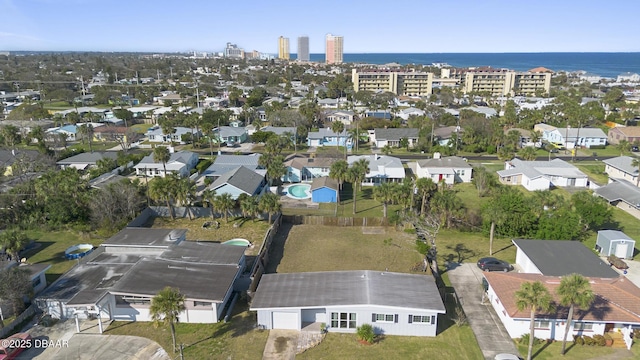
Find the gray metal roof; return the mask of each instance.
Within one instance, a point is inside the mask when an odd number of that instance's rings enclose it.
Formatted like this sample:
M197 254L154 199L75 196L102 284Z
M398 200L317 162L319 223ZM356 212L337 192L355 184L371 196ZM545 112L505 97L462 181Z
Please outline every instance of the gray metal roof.
M64 159L57 162L58 165L81 164L89 164L96 165L97 161L101 160L105 158L109 158L115 160L117 159L117 152L85 152Z
M415 128L377 128L374 129L375 135L375 140L389 140L398 141L403 138L413 139L417 139L419 136L419 129Z
M88 290L83 290L79 292L65 304L69 306L91 305L96 304L103 296L107 294L107 290L103 289L92 289L94 290L86 289Z
M459 157L455 156L451 156L449 157L445 157L437 159L432 159L420 160L416 163L422 168L428 167L433 168L444 168L442 167L451 168L461 168L470 169L471 167L466 161Z
M638 168L631 165L634 158L627 156L620 156L613 158L603 160L604 163L610 166L632 175L638 175Z
M622 201L636 208L640 208L640 188L625 180L621 179L612 179L612 182L595 190L594 193L610 202Z
M225 138L229 137L230 136L241 136L246 133L246 131L244 127L239 127L221 126L219 132L220 130L220 137ZM215 129L214 132L216 132Z
M259 160L262 154L238 155L226 155L222 154L217 156L214 162L215 165L229 165L246 166L251 165L258 166Z
M598 231L598 238L603 238L611 241L612 240L625 240L635 242L635 241L623 232L622 231L614 230L602 230Z
M589 249L578 241L513 239L513 243L522 250L538 269L546 276L562 276L574 273L577 273L587 277L612 278L616 278L620 275L612 269Z
M224 174L214 181L210 186L211 189L216 189L226 184L231 185L249 194L253 194L262 183L264 176L259 174L252 170L243 166L237 168Z
M251 305L251 309L298 307L319 307L341 305L367 305L397 307L436 311L444 313L445 308L436 285L432 276L363 270L341 271L269 274L263 275Z
M243 258L246 247L231 245L225 245L217 243L208 242L184 241L179 244L162 253L160 256L161 259L178 263L196 263L218 265L238 265Z
M531 179L539 177L544 175L549 176L557 176L569 178L587 178L588 176L582 172L575 166L561 159L557 158L551 161L526 161L515 158L509 161L514 168L498 171L498 175L503 177L522 173Z
M167 247L185 238L187 230L183 229L135 228L125 228L113 236L102 243L102 246L122 246L145 247Z
M124 294L153 296L168 285L178 289L187 299L218 302L222 302L227 292L233 285L238 270L238 266L201 264L197 263L186 263L182 264L160 259L143 258L126 273L109 291L114 294Z

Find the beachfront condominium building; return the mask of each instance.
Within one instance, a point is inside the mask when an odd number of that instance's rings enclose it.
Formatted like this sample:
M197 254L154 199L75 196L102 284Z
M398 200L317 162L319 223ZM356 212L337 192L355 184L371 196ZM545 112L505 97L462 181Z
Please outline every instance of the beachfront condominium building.
M493 96L516 95L539 95L545 93L549 93L550 89L552 72L544 68L538 68L530 70L526 72L518 72L510 70L487 68L480 68L467 71L464 78L464 93L487 93Z
M245 54L244 49L240 48L235 44L230 43L228 42L225 49L224 54L226 58L230 58L243 59L245 58Z
M298 37L297 58L298 61L309 61L310 59L309 46L309 37L307 36L300 36L302 37Z
M289 38L284 37L280 36L278 40L278 59L289 60L290 56L289 45Z
M331 34L326 34L325 54L326 64L339 64L343 62L343 36L335 36Z
M352 69L352 79L354 91L387 92L391 92L399 96L427 96L432 94L433 73L428 72L410 71L398 71L382 69Z

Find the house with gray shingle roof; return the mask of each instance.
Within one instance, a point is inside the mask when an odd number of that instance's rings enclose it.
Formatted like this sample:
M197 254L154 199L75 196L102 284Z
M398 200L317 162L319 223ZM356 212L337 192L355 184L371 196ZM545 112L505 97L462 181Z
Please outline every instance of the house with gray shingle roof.
M553 131L543 133L543 139L551 143L564 146L568 149L572 149L575 147L582 147L589 148L593 146L605 146L607 141L607 136L600 128L557 128Z
M611 205L615 206L627 212L640 220L640 188L635 185L637 184L621 179L612 179L612 182L595 190L594 194L603 198L608 201Z
M611 179L622 179L627 180L632 183L637 185L638 181L639 171L638 167L632 166L633 158L629 156L621 156L604 160L602 161L605 165L605 173L607 173Z
M250 196L253 196L261 194L265 187L266 182L264 175L258 173L244 166L241 166L224 174L214 181L208 188L216 191L218 195L227 193L231 195L234 200L238 198L240 194L244 193Z
M409 147L412 148L417 145L419 136L419 129L415 128L376 128L370 138L373 145L377 148L381 148L387 145L394 147L400 147L400 139L406 138L409 143Z
M417 161L416 170L416 178L430 178L435 183L443 181L447 184L451 184L463 182L466 183L471 183L473 168L462 158L455 156L448 157L421 160Z
M502 184L509 185L521 185L530 191L543 190L547 190L553 187L581 187L586 188L589 184L588 176L571 164L561 159L555 159L551 161L524 161L516 158L505 163L505 170L498 171L499 180Z
M186 177L190 175L190 170L194 168L197 164L199 159L197 154L189 151L180 151L171 154L169 161L165 164L154 161L153 154L147 155L137 164L134 167L137 176L150 176L148 177L160 176L165 177L167 173L175 173L182 177Z
M213 164L208 167L202 174L202 175L213 179L214 180L223 175L242 166L254 171L262 168L259 164L259 160L262 154L255 153L257 154L241 155L230 155L222 154L217 156Z
M95 167L98 161L109 158L116 161L118 153L116 152L85 152L64 159L55 163L62 169L69 167L73 167L79 170L85 170L91 167Z

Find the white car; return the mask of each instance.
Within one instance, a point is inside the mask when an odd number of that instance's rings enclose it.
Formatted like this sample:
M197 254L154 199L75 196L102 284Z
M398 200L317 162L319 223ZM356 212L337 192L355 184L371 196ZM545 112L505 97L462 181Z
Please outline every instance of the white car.
M502 354L497 354L494 359L497 360L521 360L520 357L512 354L506 353L500 353Z

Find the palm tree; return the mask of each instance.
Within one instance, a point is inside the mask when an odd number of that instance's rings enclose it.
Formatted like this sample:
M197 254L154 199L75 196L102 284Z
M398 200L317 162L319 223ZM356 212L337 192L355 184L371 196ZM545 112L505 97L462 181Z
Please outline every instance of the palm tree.
M535 148L530 146L526 146L519 151L518 155L522 157L524 160L529 161L535 160L537 156Z
M638 175L636 175L636 186L640 186L640 158L635 157L637 158L632 159L631 166L636 167L638 170Z
M275 180L279 179L287 173L287 169L284 165L284 157L281 155L277 155L272 158L266 167L267 169L266 175L270 186L272 186L274 181Z
M181 205L185 207L190 220L193 220L193 216L191 212L191 205L195 197L195 183L188 178L183 178L178 181L178 186L176 190L176 199Z
M29 240L25 233L19 231L15 229L10 229L0 233L0 248L4 248L4 249L16 262L20 261L19 253L29 242Z
M369 172L369 161L363 158L352 164L351 168L349 168L347 177L352 184L353 190L353 213L355 216L357 207L356 200L358 188L364 180Z
M216 195L216 191L212 189L207 189L203 191L202 196L203 202L207 203L209 207L211 212L211 216L212 220L215 219L214 214L214 203Z
M281 209L281 205L279 199L277 195L272 193L266 193L259 199L259 209L264 212L268 212L268 219L270 225L271 223L272 215L280 211Z
M620 152L620 154L621 156L627 153L631 150L631 143L630 143L626 140L620 140L616 147Z
M416 185L418 193L422 196L421 207L421 214L425 213L428 200L433 194L437 189L437 184L433 182L432 178L421 178L416 181Z
M345 128L343 123L338 121L334 121L331 125L331 130L338 135L344 132ZM345 151L345 159L346 157L347 149L346 138L345 139L344 143ZM340 137L338 136L337 139L337 145L340 146Z
M240 199L239 197L240 203L240 207L243 214L243 216L254 217L255 215L258 211L258 205L257 198L249 196L247 196Z
M570 327L573 321L574 307L577 306L582 309L586 309L590 307L595 298L588 279L579 274L574 274L576 273L562 277L560 284L556 291L560 298L560 303L564 306L569 306L569 310L566 323L561 353L563 356L565 353L566 343Z
M179 290L170 287L166 287L152 298L149 310L153 321L156 327L162 324L169 324L172 336L173 351L176 352L176 338L175 323L177 323L179 319L178 318L181 312L185 311L185 296L180 293Z
M170 160L171 156L170 152L168 148L163 146L156 146L153 151L153 158L154 162L161 162L163 165L164 172L164 176L168 175L167 174L166 169L166 163Z
M387 216L387 207L390 202L394 200L395 194L395 190L392 185L392 183L384 183L379 186L375 187L373 192L374 198L378 201L382 202L383 206L383 217L386 218Z
M530 317L530 336L529 340L527 360L532 360L532 350L535 337L535 316L537 311L548 312L553 310L552 298L548 290L541 281L536 281L534 282L526 282L522 284L519 290L515 292L516 302L517 308L521 311L529 308L531 312Z
M168 207L170 215L172 220L175 219L172 203L175 191L175 187L173 182L170 178L166 178L156 177L149 182L149 195L153 200L158 201L164 201Z
M388 144L386 144L381 150L385 155L389 155L391 154L393 150L391 146Z
M329 177L336 180L338 182L340 191L342 190L342 186L347 177L348 169L348 165L347 161L343 160L338 160L332 164L330 168ZM338 195L338 203L340 203L340 198Z
M216 210L224 214L225 222L228 223L228 217L229 213L235 206L235 202L232 197L230 193L224 193L217 196L214 201L214 206Z
M348 138L352 140L354 145L354 149L357 153L358 147L358 145L360 137L361 131L356 127L357 128L353 128L348 131Z
M494 203L494 199L491 199L489 203L483 208L484 216L488 218L491 223L490 228L489 255L492 255L493 244L496 226L502 225L506 217L503 210L496 204Z

